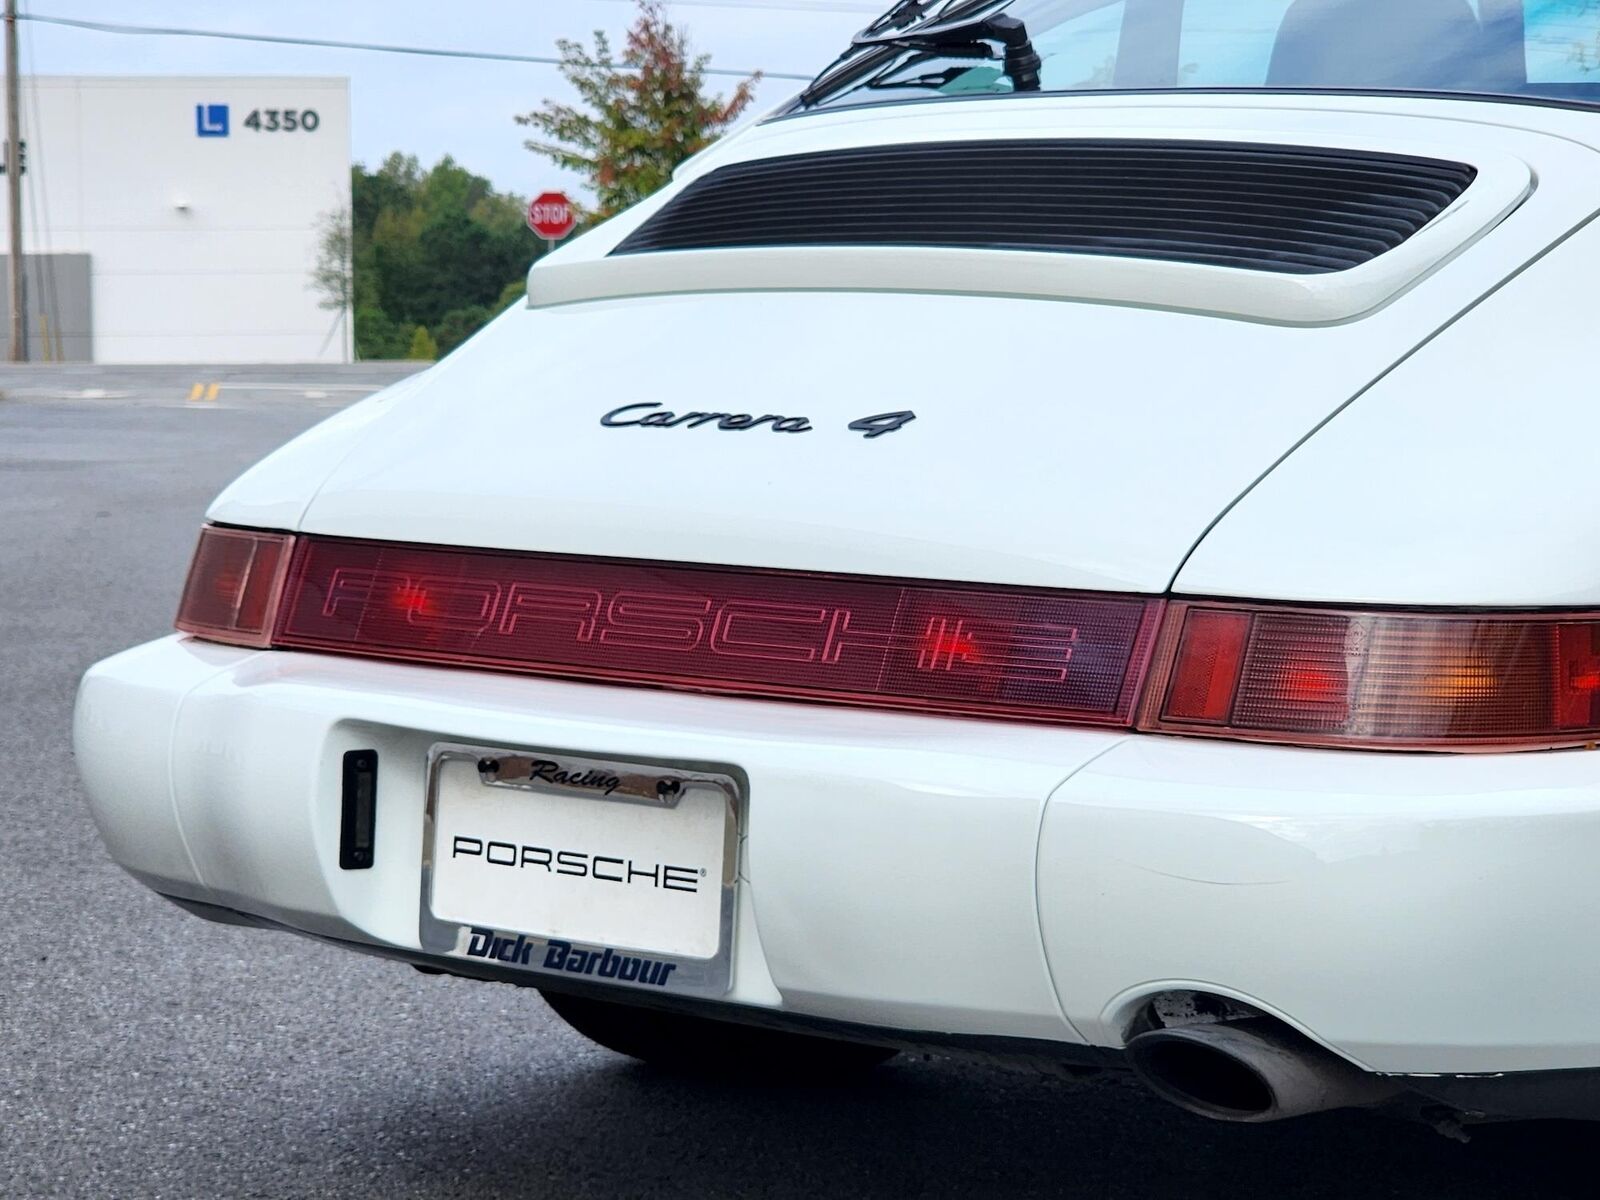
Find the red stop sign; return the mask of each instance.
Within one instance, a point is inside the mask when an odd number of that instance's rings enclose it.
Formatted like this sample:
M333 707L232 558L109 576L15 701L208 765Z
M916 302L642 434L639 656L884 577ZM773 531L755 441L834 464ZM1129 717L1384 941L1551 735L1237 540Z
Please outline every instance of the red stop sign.
M534 233L548 241L558 241L570 235L576 225L576 217L570 200L563 192L547 191L537 196L529 203L527 213L527 224Z

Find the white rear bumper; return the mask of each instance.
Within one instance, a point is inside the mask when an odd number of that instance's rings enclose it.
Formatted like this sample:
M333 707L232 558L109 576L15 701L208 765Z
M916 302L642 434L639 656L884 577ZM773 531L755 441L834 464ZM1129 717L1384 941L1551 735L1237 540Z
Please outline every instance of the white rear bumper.
M264 917L316 935L416 951L426 752L438 741L562 750L599 757L733 764L750 781L730 1002L895 1029L1120 1046L1128 1021L1154 992L1191 988L1233 997L1275 1014L1369 1070L1399 1073L1484 1073L1600 1066L1600 1011L1589 1001L1600 981L1593 931L1600 919L1600 756L1583 752L1435 757L1295 750L733 700L276 652L258 653L170 637L99 663L84 679L76 720L77 756L99 827L115 859L157 891ZM346 872L338 867L340 763L350 749L379 751L375 868Z

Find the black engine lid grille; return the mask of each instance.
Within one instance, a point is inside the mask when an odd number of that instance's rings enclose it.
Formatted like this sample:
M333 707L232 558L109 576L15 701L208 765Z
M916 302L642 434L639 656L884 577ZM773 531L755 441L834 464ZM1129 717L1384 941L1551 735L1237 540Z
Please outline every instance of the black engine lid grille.
M661 251L800 246L925 246L1110 255L1300 274L1332 273L1358 266L1402 244L1461 195L1478 174L1467 164L1390 154L1299 146L1183 141L1034 139L897 145L815 153L729 165L695 181L611 252L620 255Z

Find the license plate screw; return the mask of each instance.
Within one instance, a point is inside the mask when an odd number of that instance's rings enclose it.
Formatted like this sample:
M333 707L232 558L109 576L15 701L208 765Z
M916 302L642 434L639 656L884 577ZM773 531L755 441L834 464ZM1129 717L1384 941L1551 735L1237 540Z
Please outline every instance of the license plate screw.
M660 779L656 788L658 797L663 800L669 800L679 796L682 790L681 782L674 779Z
M486 757L479 760L477 766L480 774L487 776L493 776L498 774L500 767L500 762L496 759Z

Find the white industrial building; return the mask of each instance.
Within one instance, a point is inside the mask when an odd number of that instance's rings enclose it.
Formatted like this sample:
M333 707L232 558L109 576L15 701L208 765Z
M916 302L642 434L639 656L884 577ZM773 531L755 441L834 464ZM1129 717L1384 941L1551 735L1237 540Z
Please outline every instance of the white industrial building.
M21 80L24 165L22 206L31 358L124 363L341 362L351 358L352 333L343 314L323 308L310 280L328 214L349 210L351 146L348 79L300 77L39 77ZM9 302L0 286L0 308L9 318Z

